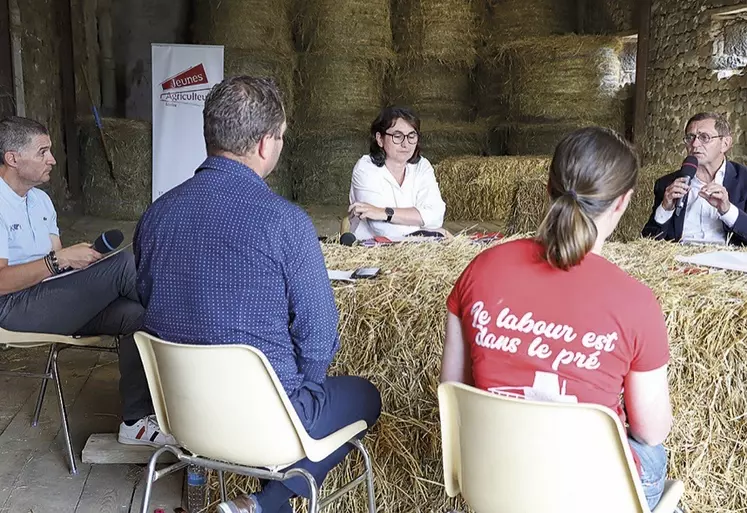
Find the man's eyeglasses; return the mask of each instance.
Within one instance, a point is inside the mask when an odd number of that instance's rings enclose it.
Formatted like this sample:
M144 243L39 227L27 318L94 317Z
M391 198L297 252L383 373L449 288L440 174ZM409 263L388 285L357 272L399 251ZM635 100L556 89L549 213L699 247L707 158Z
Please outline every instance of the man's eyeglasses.
M406 135L401 132L397 131L392 133L385 132L385 135L389 135L391 137L394 144L401 144L406 138L409 143L414 144L418 142L419 138L419 134L416 130L411 132Z
M697 134L688 134L684 136L683 140L686 145L692 145L696 139L704 145L708 144L712 139L722 138L726 136L721 135L713 136L707 133L699 133Z

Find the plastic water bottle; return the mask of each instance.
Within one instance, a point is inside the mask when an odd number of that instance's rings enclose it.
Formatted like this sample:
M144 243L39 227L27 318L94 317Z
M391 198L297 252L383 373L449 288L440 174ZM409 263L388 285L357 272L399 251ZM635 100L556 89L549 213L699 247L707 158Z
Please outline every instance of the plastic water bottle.
M203 510L205 506L205 502L207 486L207 471L204 467L200 467L195 465L189 465L187 468L187 509L189 513L198 513Z

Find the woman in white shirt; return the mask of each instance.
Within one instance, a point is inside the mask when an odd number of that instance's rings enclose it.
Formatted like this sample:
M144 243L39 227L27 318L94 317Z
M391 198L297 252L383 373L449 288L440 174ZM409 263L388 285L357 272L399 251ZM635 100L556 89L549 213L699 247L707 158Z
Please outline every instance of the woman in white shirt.
M409 108L388 107L383 109L371 127L370 154L360 158L353 170L349 199L350 203L351 229L358 240L370 239L375 236L394 237L405 236L421 230L444 232L442 228L445 211L445 204L442 199L432 166L428 160L420 155L420 120Z

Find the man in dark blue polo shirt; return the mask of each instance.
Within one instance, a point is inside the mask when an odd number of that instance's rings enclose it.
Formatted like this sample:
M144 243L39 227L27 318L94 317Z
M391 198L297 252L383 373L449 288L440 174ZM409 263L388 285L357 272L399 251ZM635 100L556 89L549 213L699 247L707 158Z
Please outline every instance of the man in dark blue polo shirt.
M270 80L235 76L214 87L206 100L204 110L204 133L208 156L192 178L163 195L144 214L136 230L137 290L146 309L144 324L146 331L171 342L206 344L248 344L261 350L268 358L312 438L323 437L356 420L365 420L370 428L377 420L381 406L379 393L370 382L353 376L327 377L327 370L340 344L337 331L338 316L323 257L312 222L304 210L273 193L263 180L274 169L283 147L285 115L278 89ZM306 495L307 487L296 479L284 483L270 481L257 496L243 497L244 508L253 513L293 512L288 501L295 494ZM304 460L299 465L312 473L320 486L327 473L348 453L347 445L319 464Z

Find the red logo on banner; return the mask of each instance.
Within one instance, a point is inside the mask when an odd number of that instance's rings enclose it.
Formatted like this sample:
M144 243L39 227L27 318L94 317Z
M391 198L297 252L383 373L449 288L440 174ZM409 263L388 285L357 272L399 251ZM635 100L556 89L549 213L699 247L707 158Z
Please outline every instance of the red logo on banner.
M161 83L162 89L165 91L170 89L174 89L186 87L203 84L208 84L207 74L203 65L202 63L192 67L172 77Z

